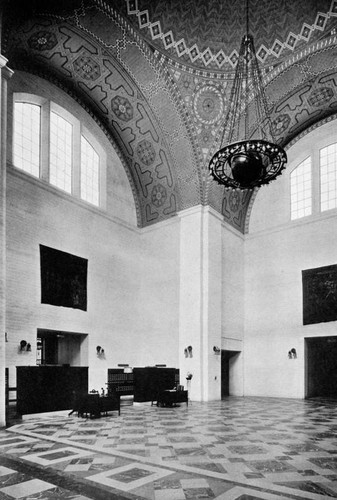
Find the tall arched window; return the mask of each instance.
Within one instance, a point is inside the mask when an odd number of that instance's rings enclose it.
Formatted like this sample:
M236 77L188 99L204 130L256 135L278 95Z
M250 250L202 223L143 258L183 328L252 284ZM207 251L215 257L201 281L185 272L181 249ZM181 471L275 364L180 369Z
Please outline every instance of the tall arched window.
M50 154L49 177L50 183L59 188L69 193L73 192L72 191L73 152L73 128L71 123L55 112L51 111L50 116Z
M93 205L103 207L105 197L102 191L105 187L105 170L106 156L103 149L88 130L81 125L80 121L67 111L55 103L27 94L16 93L14 97L13 152L13 165L22 170L49 183L59 189Z
M36 104L28 102L16 102L14 109L14 136L13 161L16 166L36 177L39 177L40 173L40 144L41 122L41 107Z
M302 161L291 173L290 178L291 211L291 219L293 220L310 215L312 212L312 175L311 156Z
M337 207L337 143L335 143L320 149L320 201L321 211L333 209Z
M99 156L95 150L88 140L82 135L81 138L81 198L92 204L97 205L99 204Z

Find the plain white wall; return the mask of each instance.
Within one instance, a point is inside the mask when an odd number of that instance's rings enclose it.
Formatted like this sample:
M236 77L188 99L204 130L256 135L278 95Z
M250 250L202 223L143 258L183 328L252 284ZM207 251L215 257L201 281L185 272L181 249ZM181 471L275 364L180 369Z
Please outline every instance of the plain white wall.
M103 367L119 361L128 338L125 334L137 328L137 319L130 315L129 303L136 303L136 296L133 292L140 280L134 252L139 238L137 231L125 227L68 197L39 184L38 180L30 180L22 173L9 169L7 183L7 320L6 329L9 341L6 345L6 358L8 367L23 364L35 364L37 328L89 334L89 362L91 366L92 383L96 383L95 374L99 372L100 383L106 382L101 371ZM47 246L88 259L88 304L87 311L41 304L39 244ZM32 353L17 353L20 339L24 339L32 345ZM95 344L105 346L106 362L96 358ZM125 336L124 345L120 345L116 339Z
M222 315L221 338L221 348L224 350L241 352L229 359L229 395L243 396L243 372L244 332L244 268L244 236L234 229L226 224L223 224L222 233Z
M244 331L244 239L243 235L226 224L224 224L222 230L222 348L230 350L228 341L237 340L242 340Z
M140 278L137 291L136 309L138 318L137 333L142 342L137 342L136 337L128 353L127 362L132 366L152 366L156 364L165 364L169 367L179 368L179 362L178 348L179 342L179 221L177 217L148 228L143 229L136 250L135 265L137 265Z
M126 227L74 201L70 198L40 184L38 180L28 179L26 175L9 168L7 203L7 325L8 342L6 346L7 366L35 364L37 328L88 334L88 362L90 366L90 388L100 388L106 381L106 370L120 363L128 363L132 366L146 366L161 363L178 368L178 283L179 249L178 223L163 224L142 235L139 230ZM88 259L88 307L87 311L41 304L39 244L44 245ZM19 353L18 348L21 338L32 344L32 352ZM96 344L105 349L105 358L96 357Z
M281 177L268 186L260 188L252 209L248 235L245 241L245 298L244 371L244 394L249 395L303 398L305 394L304 349L304 337L311 336L336 335L336 321L303 326L302 279L302 270L337 264L337 234L336 230L337 210L332 210L320 214L315 203L315 214L296 221L290 221L290 205L289 176L292 169L312 152L314 161L314 176L317 180L317 149L337 140L336 131L336 121L328 123L304 136L288 150L288 167ZM288 351L295 347L298 355L297 359L288 359Z

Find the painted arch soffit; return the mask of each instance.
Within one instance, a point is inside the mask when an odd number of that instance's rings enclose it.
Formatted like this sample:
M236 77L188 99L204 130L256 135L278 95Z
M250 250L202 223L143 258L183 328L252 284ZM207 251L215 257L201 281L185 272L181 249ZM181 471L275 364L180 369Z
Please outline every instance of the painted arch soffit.
M106 12L92 4L90 9L70 17L42 15L23 22L7 33L6 56L13 68L26 70L53 81L79 101L97 120L117 148L127 172L134 195L138 212L138 226L146 226L175 215L178 211L201 203L202 183L200 172L186 127L159 64L145 45L129 30L126 22L109 8Z
M161 51L159 44L164 44L163 33L157 38L158 48L153 42L152 23L165 4L159 0L150 3L143 0L119 0L113 1L93 0L89 2L77 2L77 9L68 9L63 15L52 16L52 6L48 12L18 26L8 36L6 56L12 66L37 72L49 79L53 78L86 105L117 144L132 186L138 210L138 223L142 227L170 217L180 210L199 204L207 204L223 215L224 220L243 233L247 231L247 222L254 198L252 191L233 192L217 185L209 176L208 163L214 151L219 150L223 121L226 113L234 72L225 68L210 64L200 68L200 57L186 64L184 57L172 57L172 50ZM268 61L263 65L265 86L277 142L284 147L307 128L337 111L337 37L330 31L331 23L337 24L337 0L319 2L322 13L318 15L311 0L292 29L297 37L292 48L286 23L279 38L284 46L277 58L278 49L270 37L265 45L268 49ZM166 4L162 26L168 27L172 17ZM203 1L184 2L198 10ZM307 26L305 15L309 14L315 18L314 22ZM232 44L238 30L232 30ZM277 63L266 66L272 59ZM145 11L139 8L147 4Z

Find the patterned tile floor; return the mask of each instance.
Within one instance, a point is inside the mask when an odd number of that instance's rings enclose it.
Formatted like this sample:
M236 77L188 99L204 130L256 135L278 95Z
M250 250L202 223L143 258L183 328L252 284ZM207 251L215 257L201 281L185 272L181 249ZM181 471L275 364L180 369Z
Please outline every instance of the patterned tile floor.
M122 407L121 416L115 412L99 419L83 419L65 412L26 417L21 423L0 431L0 500L35 499L112 500L116 499L179 500L207 499L228 500L257 500L304 499L317 500L337 497L337 402L320 399L307 401L266 398L229 398L218 402L183 404L174 408L160 408L143 403Z

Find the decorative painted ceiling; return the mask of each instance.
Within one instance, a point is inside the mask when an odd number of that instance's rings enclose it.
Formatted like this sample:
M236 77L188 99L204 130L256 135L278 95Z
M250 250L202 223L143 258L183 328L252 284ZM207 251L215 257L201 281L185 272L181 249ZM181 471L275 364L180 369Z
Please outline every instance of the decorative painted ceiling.
M239 47L245 28L245 1L159 0L65 0L33 1L29 6L16 0L8 0L5 8L2 50L11 69L28 71L50 80L78 100L98 122L116 148L124 165L134 194L139 226L143 227L166 219L185 209L201 204L210 206L223 215L225 221L243 233L248 230L249 213L256 192L227 190L213 182L208 172L208 161L219 148ZM332 119L337 112L337 0L250 0L249 23L262 71L277 143L285 147L307 130L325 120Z

